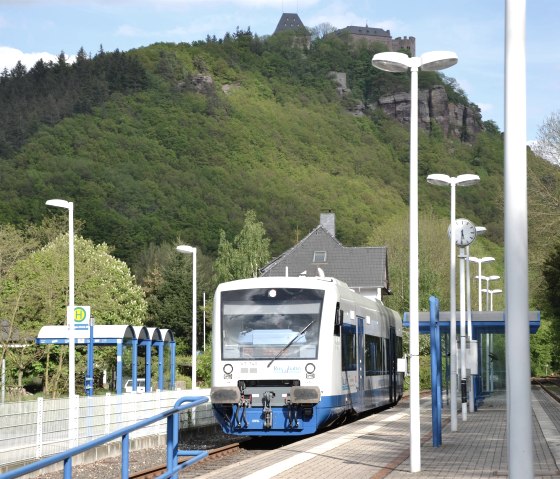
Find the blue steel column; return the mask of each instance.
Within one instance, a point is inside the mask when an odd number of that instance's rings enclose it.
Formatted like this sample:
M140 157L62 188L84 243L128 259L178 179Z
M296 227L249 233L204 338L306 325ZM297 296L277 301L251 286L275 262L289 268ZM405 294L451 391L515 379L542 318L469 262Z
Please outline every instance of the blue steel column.
M164 344L165 343L161 342L158 345L158 387L160 391L162 391L164 386Z
M146 346L145 363L145 387L146 392L151 392L151 359L152 341L150 340Z
M123 370L122 364L123 346L122 339L117 339L117 375L116 394L122 394L122 368Z
M176 352L176 345L174 341L173 341L171 342L170 343L170 390L174 390L175 388L175 378L176 360L175 356Z
M441 347L439 317L439 300L432 295L429 299L430 307L430 338L431 360L431 379L432 401L432 427L433 447L437 447L441 446L442 440L441 413L442 405L441 382Z
M87 350L87 370L85 384L85 391L87 396L93 396L94 382L94 324L94 320L93 316L90 317L89 334L89 340Z
M132 343L132 362L131 366L132 372L132 390L136 392L137 390L137 358L138 340L133 338Z

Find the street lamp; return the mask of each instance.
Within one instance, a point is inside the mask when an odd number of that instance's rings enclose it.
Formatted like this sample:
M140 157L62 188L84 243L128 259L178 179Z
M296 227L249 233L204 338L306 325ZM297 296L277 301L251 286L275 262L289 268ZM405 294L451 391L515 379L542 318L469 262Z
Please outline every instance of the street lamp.
M410 223L409 272L410 345L410 430L411 434L410 447L410 462L411 472L420 472L420 406L419 383L419 330L418 273L418 70L431 71L441 70L453 66L458 60L456 53L444 51L433 51L425 53L419 57L410 57L403 53L397 52L384 52L373 55L372 65L380 70L397 73L411 71L410 100L411 98L410 115L410 191L409 219Z
M466 245L466 252L465 264L466 268L466 289L467 311L467 340L470 346L473 337L472 324L472 313L471 294L470 257L470 245ZM471 373L469 384L470 382L469 397L468 401L469 403L469 411L474 414L475 410L475 385L473 376ZM487 228L483 226L476 226L476 236L483 234L487 231Z
M451 198L450 245L450 311L451 315L450 322L450 352L451 362L450 387L451 431L457 431L457 364L456 317L456 228L454 227L456 220L455 216L456 200L456 186L468 186L473 185L480 181L479 176L474 174L465 174L455 177L451 177L445 174L432 174L427 177L428 183L439 186L451 186Z
M495 258L491 257L484 257L480 258L476 257L469 257L469 261L473 262L478 264L478 276L475 277L478 278L478 311L482 311L482 283L481 285L482 279L482 264L488 262L495 261Z
M69 300L66 315L68 328L69 352L69 403L70 405L75 394L75 341L73 315L74 313L74 236L73 213L73 202L69 202L61 199L53 199L46 201L46 205L67 209L69 217Z
M493 391L494 382L493 375L493 365L488 358L487 363L487 391ZM493 311L493 295L496 293L502 293L502 289L490 289L486 288L481 290L490 295L490 307L489 311ZM493 335L489 335L489 344L487 345L488 355L489 359L492 355L493 349ZM487 302L487 311L488 309L488 300Z
M196 279L196 256L197 248L187 245L180 245L176 248L179 253L193 254L192 277L192 287L193 291L192 308L192 389L197 389L196 381L197 361L197 341L196 334L197 330L196 311L196 296L197 292Z
M484 292L487 292L487 294L490 294L490 311L493 311L493 295L496 293L502 293L502 290L500 289L483 289Z
M491 281L500 279L500 276L496 275L487 276L481 275L475 277L479 279L480 280L485 280L486 282L486 288L481 291L486 292L486 311L489 311L489 282Z
M75 397L75 344L74 321L74 239L73 202L69 202L61 199L52 199L46 201L46 205L56 207L67 209L69 216L69 265L68 269L69 285L69 293L68 306L66 312L66 318L68 329L69 357L69 380L68 421L69 442L71 447L75 445L74 441L77 437L77 424L76 409L74 401Z

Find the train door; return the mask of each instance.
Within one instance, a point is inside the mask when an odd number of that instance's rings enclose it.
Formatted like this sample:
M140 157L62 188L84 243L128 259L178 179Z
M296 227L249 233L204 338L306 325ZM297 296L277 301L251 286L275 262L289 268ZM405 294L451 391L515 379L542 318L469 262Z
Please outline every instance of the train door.
M363 407L365 398L364 397L365 369L365 353L364 330L364 318L360 317L357 317L357 324L358 332L357 330L358 353L358 395L361 407Z
M389 377L390 383L389 387L390 401L391 403L395 403L398 398L397 383L397 354L396 333L394 327L390 327L389 348Z

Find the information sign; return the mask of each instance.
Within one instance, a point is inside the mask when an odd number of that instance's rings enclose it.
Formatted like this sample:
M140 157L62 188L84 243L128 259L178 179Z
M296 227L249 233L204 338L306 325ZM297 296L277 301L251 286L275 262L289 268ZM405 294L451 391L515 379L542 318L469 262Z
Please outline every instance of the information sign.
M91 306L75 306L74 311L72 317L72 324L75 330L89 330L90 325L91 311Z

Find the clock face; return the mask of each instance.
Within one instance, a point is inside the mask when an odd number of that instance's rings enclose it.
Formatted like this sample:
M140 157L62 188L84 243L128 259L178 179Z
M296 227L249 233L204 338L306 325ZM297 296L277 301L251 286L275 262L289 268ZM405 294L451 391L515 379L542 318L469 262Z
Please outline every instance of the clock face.
M456 220L455 225L455 237L456 245L461 247L467 246L475 240L476 236L476 228L474 224L467 219L461 218ZM449 238L451 235L451 230L449 227L448 232Z

